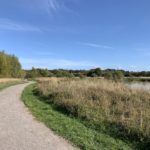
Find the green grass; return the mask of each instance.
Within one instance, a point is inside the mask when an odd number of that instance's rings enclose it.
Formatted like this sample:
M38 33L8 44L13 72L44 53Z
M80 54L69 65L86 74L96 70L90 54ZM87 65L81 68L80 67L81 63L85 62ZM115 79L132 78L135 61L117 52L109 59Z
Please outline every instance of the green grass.
M128 77L123 80L126 82L130 82L128 83L133 82L150 82L150 78L149 77L145 78L147 77L144 78L140 77L142 78L138 77Z
M133 145L129 142L126 141L126 142L120 139L95 129L87 125L80 120L66 114L57 109L56 107L49 103L46 103L44 98L40 97L39 96L35 94L35 85L29 85L24 91L22 95L22 99L26 105L32 113L38 120L42 122L49 128L56 132L57 134L62 136L68 140L74 145L84 150L135 150Z
M11 82L0 83L0 90L2 90L8 87L19 84L26 83L23 81L9 81Z

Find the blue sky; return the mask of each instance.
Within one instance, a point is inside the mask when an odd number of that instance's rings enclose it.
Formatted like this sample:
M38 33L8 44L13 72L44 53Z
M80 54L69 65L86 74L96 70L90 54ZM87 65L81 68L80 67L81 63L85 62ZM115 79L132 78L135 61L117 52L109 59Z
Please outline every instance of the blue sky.
M88 69L97 67L106 68L112 68L130 70L150 70L150 1L148 0L12 0L14 1L6 0L0 0L0 49L4 50L8 53L14 54L18 56L22 64L23 68L28 69L32 67L32 66L52 69L56 68L73 69Z

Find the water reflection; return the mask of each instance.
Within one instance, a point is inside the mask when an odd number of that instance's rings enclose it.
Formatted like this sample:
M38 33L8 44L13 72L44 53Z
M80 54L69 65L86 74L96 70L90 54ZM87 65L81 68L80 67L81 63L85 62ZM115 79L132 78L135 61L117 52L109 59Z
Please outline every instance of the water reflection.
M148 91L150 91L150 82L136 82L132 83L128 83L127 85L129 88L136 89L140 90L140 89Z

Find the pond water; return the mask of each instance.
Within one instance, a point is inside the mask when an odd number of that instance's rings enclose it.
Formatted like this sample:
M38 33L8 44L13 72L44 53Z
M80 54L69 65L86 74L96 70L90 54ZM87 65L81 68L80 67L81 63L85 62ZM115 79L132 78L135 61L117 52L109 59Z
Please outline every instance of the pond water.
M128 83L127 86L132 89L136 89L140 90L140 89L148 91L150 91L150 82L136 82L132 83Z

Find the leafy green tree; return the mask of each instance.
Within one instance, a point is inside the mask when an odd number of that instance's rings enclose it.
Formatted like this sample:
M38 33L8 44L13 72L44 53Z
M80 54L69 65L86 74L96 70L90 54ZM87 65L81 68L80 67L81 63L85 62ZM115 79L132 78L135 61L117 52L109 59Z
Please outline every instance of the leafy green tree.
M53 70L52 73L57 77L74 77L73 73L71 73L67 70L60 69L58 70Z
M49 69L39 69L39 72L40 76L45 77L49 77L50 73L48 70Z
M123 73L120 71L115 71L113 74L113 80L118 81L122 81L124 77Z
M110 72L112 71L108 71L104 74L104 78L109 80L113 80L117 82L120 81L122 81L124 77L123 73L120 71L116 71Z
M20 65L19 61L17 57L13 55L13 57L12 55L10 59L11 65L10 66L11 76L14 77L19 77L20 75L21 67L21 63Z
M113 80L113 76L112 72L108 71L110 72L106 72L104 75L104 78L108 80Z
M102 70L100 68L96 68L95 70L95 74L98 76L102 76Z
M102 76L102 70L99 68L95 68L97 69L91 69L87 74L87 76L92 77L98 77Z
M13 55L9 55L4 52L5 51L0 51L0 77L20 77L21 65L17 57Z

